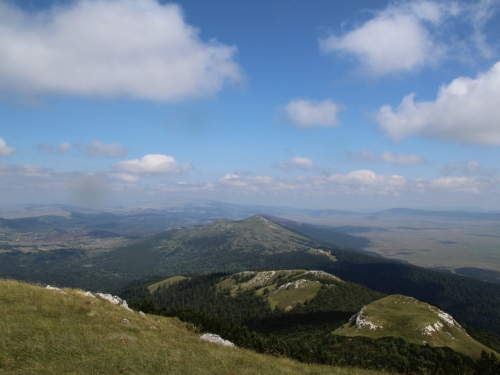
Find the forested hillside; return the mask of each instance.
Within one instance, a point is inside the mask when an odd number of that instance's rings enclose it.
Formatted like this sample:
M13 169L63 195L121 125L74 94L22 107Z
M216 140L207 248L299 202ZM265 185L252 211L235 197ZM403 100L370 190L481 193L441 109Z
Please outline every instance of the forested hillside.
M477 366L472 359L450 349L418 345L399 338L387 337L376 339L365 337L345 337L331 334L348 320L351 316L368 303L380 299L382 295L364 287L334 278L320 278L304 271L267 271L259 273L245 272L233 275L217 274L187 278L174 283L168 283L152 293L148 288L148 280L141 286L136 284L119 293L129 300L135 308L152 313L169 316L176 316L195 325L200 332L215 332L237 344L260 352L295 358L305 362L348 365L372 369L383 369L405 373L425 374L429 373L444 374L467 374L477 370ZM312 285L301 281L320 282L321 287L313 297L295 305L292 309L284 309L271 305L269 295L277 294L284 289L288 289L288 301L294 293L301 299Z

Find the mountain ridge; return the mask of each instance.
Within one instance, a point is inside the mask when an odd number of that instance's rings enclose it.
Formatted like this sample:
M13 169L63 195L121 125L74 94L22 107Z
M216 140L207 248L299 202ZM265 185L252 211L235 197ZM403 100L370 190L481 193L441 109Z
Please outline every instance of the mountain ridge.
M391 295L375 301L364 307L350 319L349 323L336 330L332 334L348 336L363 336L377 338L390 336L404 339L409 342L436 347L449 347L458 352L475 359L479 359L483 350L492 352L492 350L471 338L466 331L452 316L436 307L410 297L401 295Z

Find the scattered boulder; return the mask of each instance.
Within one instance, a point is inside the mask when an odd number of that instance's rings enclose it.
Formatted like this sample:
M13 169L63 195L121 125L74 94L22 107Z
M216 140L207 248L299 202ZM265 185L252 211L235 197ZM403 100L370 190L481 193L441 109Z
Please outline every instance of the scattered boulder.
M227 340L222 339L221 337L215 334L207 333L206 333L202 335L201 334L200 339L211 342L216 343L223 346L230 347L234 347L235 345L231 342Z

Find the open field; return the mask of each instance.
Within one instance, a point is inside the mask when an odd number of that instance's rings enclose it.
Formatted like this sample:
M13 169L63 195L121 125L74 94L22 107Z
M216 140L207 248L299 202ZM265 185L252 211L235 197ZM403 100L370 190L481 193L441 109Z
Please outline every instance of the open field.
M319 218L305 217L293 217L294 220L307 222L318 225L327 225L343 232L370 239L370 243L365 249L389 258L401 260L424 267L454 270L458 268L467 267L479 268L493 271L500 272L500 225L497 221L479 220L449 220L437 217L420 218L408 217L372 217L365 215L352 215L343 217L323 217Z

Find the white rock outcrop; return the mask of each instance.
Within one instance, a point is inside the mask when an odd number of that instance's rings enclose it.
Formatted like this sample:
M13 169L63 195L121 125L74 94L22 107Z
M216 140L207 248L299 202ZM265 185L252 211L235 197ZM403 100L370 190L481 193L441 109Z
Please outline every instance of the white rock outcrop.
M235 345L231 342L227 340L222 339L221 337L215 334L207 333L206 333L202 335L201 334L200 339L211 342L216 343L223 346L230 347L234 347Z
M288 287L292 287L295 289L300 289L306 287L307 282L308 281L304 279L300 279L293 282L289 282L282 285L276 289L275 293L283 289L287 289Z
M133 310L129 308L127 302L124 300L117 296L113 296L110 294L97 293L97 296L110 302L116 305L119 305L127 310L131 312L133 312Z
M363 307L357 314L353 315L350 319L350 321L355 321L356 327L357 329L361 329L367 327L371 330L374 330L383 328L382 325L378 325L370 321L367 317L363 316L363 314L365 307Z

